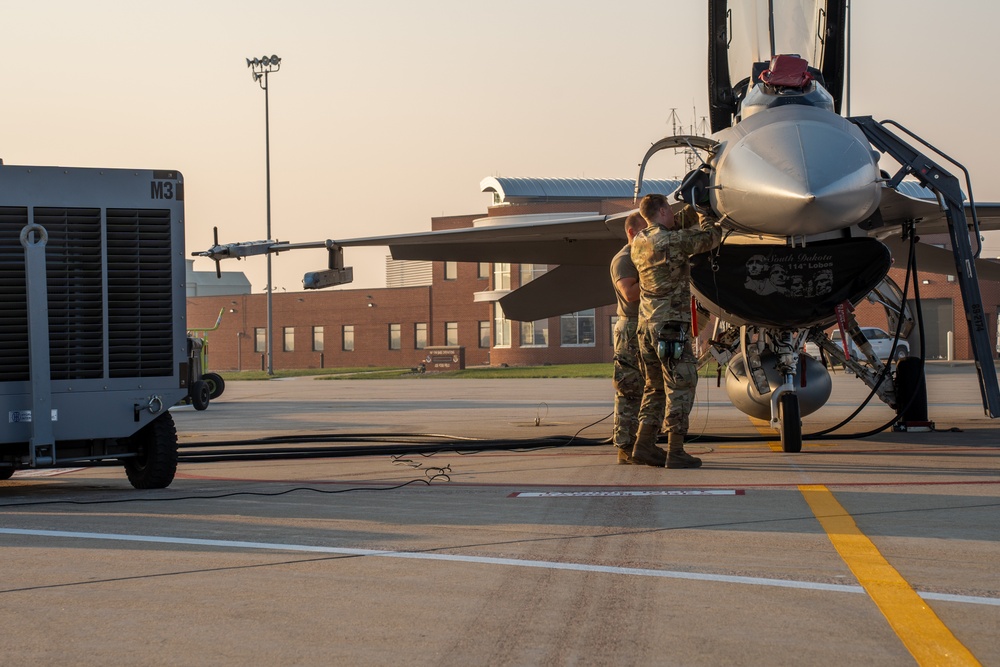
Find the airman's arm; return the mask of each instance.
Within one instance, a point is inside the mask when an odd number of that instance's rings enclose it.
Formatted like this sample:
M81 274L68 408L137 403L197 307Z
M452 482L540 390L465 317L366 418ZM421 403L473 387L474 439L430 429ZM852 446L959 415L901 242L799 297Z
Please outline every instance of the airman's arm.
M640 288L638 280L633 277L625 277L618 280L615 285L617 290L627 302L637 302L640 298Z

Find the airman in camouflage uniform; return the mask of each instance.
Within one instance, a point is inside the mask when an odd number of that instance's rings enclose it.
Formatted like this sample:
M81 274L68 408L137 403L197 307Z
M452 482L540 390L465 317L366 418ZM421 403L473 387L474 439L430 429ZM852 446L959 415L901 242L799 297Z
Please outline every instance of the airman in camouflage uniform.
M664 195L653 194L643 198L639 209L649 225L633 239L631 257L639 275L641 297L637 327L640 353L646 379L639 414L639 427L632 457L646 465L663 466L655 445L661 423L665 423L668 436L667 468L692 468L701 466L701 460L684 452L683 444L688 428L688 417L693 406L697 381L697 365L690 341L691 306L689 258L693 255L707 251L719 245L721 234L710 212L698 213L690 205L673 214Z
M617 448L618 464L636 463L631 457L639 422L638 418L645 380L641 367L638 348L637 327L639 304L639 290L638 275L630 256L630 246L635 235L645 228L646 224L640 213L634 212L624 221L628 242L616 255L611 262L610 271L618 303L617 312L618 317L614 329L614 359L615 417L613 433L613 443Z

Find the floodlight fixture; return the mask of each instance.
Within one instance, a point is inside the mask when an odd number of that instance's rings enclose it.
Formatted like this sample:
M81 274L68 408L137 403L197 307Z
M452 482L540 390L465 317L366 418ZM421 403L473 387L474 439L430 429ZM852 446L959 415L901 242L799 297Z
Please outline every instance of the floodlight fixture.
M277 55L266 56L262 58L246 58L247 66L251 68L253 79L265 93L265 154L266 176L266 231L268 240L271 240L271 203L270 182L269 115L268 74L276 72L280 69L280 59ZM268 286L266 303L267 319L266 339L267 371L268 375L273 375L273 338L272 277L271 254L267 253L267 282ZM326 282L337 279L335 277L326 277Z

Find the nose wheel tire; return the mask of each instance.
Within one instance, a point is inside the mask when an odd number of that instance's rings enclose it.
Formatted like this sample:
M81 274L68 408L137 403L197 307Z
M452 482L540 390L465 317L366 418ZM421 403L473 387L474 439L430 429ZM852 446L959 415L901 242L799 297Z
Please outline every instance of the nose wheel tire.
M797 393L788 392L779 397L779 412L781 420L781 444L784 452L793 453L800 452L802 447L802 428L799 402Z

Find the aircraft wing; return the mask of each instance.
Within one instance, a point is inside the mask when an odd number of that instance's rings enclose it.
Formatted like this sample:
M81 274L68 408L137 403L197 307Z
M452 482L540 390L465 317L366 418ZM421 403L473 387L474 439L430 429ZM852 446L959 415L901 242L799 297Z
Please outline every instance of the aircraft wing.
M954 253L950 250L918 242L915 249L917 269L921 272L927 272L944 275L955 275L957 270ZM992 261L985 259L977 259L975 263L977 277L981 280L1000 281L1000 262ZM890 252L897 262L897 266L901 266L900 261L908 256L909 250L909 242L903 240L898 235L887 238L881 240L889 248Z
M910 220L917 220L917 231L921 234L936 234L949 233L945 212L934 198L932 193L912 183L904 182L900 186L909 186L906 193L888 188L883 189L879 208L885 226L899 225ZM975 208L981 231L1000 230L1000 203L976 203ZM966 204L966 216L970 229L973 223L972 207ZM911 192L920 194L922 196L912 196Z
M560 265L498 300L508 318L516 321L529 322L615 303L616 299L608 268L595 266Z
M623 215L584 214L569 215L564 219L534 223L504 224L501 217L490 220L490 224L467 228L421 233L351 239L337 242L343 247L358 246L389 246L393 259L456 261L531 263L561 265L607 265L626 240L622 223Z
M909 250L908 242L901 239L899 233L901 223L917 219L916 228L918 235L945 234L949 232L946 216L936 200L928 197L932 195L915 184L904 182L906 193L886 188L883 192L880 208L884 226L871 230L890 250L893 256L898 259L907 257ZM917 266L919 270L944 275L955 275L957 270L953 252L927 243L918 243L916 249ZM975 208L979 223L980 231L1000 230L1000 203L976 203ZM976 262L977 277L982 280L1000 281L1000 263L979 258ZM967 223L971 231L973 227L972 206L966 204ZM974 251L977 245L973 242Z
M473 227L424 233L358 238L338 242L342 247L361 246L388 246L394 259L448 261L528 263L554 265L550 271L501 298L500 302L508 318L518 321L532 321L609 304L616 301L608 267L612 258L626 242L623 223L629 212L608 215L567 213L562 219L504 224L502 217L488 219Z

